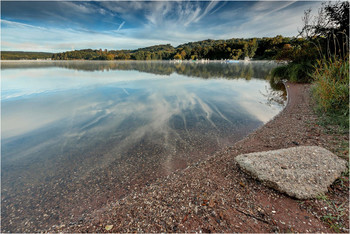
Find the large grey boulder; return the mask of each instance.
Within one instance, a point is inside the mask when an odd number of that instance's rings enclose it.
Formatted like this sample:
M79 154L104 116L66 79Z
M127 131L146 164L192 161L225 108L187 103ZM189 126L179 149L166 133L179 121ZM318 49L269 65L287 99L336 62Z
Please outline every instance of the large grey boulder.
M346 161L338 157L329 151L323 148L315 146L299 146L299 147L254 153L239 155L235 159L243 170L249 173L255 178L261 181L268 186L273 188L290 196L300 199L305 199L314 198L318 195L327 192L327 187L333 183L335 179L339 177L342 172L346 170Z

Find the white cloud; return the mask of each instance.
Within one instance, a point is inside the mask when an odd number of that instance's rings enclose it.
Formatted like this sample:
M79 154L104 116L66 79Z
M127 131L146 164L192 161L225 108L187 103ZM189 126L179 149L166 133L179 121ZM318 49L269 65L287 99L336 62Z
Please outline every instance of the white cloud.
M65 7L65 8L69 9L77 14L90 14L96 12L96 9L89 5L91 4L87 3L83 3L65 2L63 1L59 3Z
M134 49L159 44L170 44L174 46L191 41L195 41L207 39L227 39L235 37L240 38L275 36L279 34L286 36L296 36L298 27L302 25L301 19L305 9L318 7L321 2L259 2L245 6L241 4L234 4L217 1L207 2L193 2L183 1L177 2L167 1L155 2L134 1L130 2L99 2L100 8L89 3L63 2L63 9L71 8L73 12L79 12L79 20L71 19L67 21L67 15L60 16L56 13L43 10L47 16L52 14L51 18L61 22L69 22L69 28L65 27L59 28L55 25L41 27L27 23L13 21L6 19L1 20L2 28L2 50L24 50L61 52L67 50L89 48L97 49L101 48L114 49ZM80 20L89 16L88 12L97 12L108 17L98 18L103 20L103 23L109 24L110 30L89 27L89 22L94 22L94 19Z
M265 2L258 2L253 6L250 13L254 15L251 20L253 21L260 20L260 19L269 15L275 12L282 10L295 3L297 1L285 2L267 2L263 1Z
M119 26L117 30L118 31L120 31L124 25L125 23L125 21L123 21Z
M14 22L6 22L7 26L2 28L2 37L1 42L2 46L2 50L43 51L54 52L60 52L73 49L71 48L80 49L92 48L95 49L103 48L112 49L131 49L140 48L145 46L149 46L161 43L165 44L170 42L164 40L143 38L142 39L131 37L126 35L114 34L106 32L95 32L70 29L71 28L65 29L49 28L42 30L41 28L30 25L21 25L21 30L18 30L18 25ZM134 31L125 29L126 34L134 33Z
M277 36L275 35L291 36L295 36L299 33L297 30L298 26L302 25L302 17L304 14L304 10L311 6L316 7L320 6L320 2L312 2L309 6L301 5L293 6L293 8L287 10L286 8L295 2L282 3L274 9L272 7L268 7L269 4L273 4L273 2L269 2L265 8L260 14L251 14L256 11L251 11L250 15L247 19L246 22L235 28L239 32L245 32L245 36L252 37ZM259 9L263 9L260 6Z
M205 9L203 13L198 17L195 20L195 22L197 22L207 15L211 10L215 8L215 6L220 2L216 1L211 1Z
M11 27L11 26L23 28L31 28L38 29L42 30L46 28L41 27L28 24L16 22L15 21L11 21L2 19L0 19L0 23L5 25L5 26L7 25Z

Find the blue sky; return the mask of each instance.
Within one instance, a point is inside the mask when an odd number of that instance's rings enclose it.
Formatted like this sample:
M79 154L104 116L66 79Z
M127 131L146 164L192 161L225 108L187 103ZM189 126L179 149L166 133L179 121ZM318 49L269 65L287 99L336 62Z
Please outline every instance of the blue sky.
M233 38L272 37L277 35L290 36L296 36L302 25L302 17L306 9L311 8L315 13L322 3L319 1L64 1L1 1L1 50L37 51L58 52L70 50L90 48L95 49L135 49L153 45L170 43L174 46L188 42L209 39L228 39Z

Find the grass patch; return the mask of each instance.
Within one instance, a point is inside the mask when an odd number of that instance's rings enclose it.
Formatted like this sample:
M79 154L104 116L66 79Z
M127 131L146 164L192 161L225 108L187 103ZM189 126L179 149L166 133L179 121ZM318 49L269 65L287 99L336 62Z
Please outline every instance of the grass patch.
M344 203L340 205L337 205L333 202L326 201L330 208L332 208L333 212L330 212L323 216L322 219L325 222L329 224L330 228L334 231L339 233L339 232L343 231L344 227L342 224L341 220L344 215L346 214L345 211L346 204Z
M349 129L349 60L344 60L336 58L326 60L326 59L318 61L315 67L315 71L312 76L314 80L312 91L314 99L316 103L316 108L319 113L323 113L322 118L326 125L336 125L343 129Z
M291 62L285 65L280 66L273 69L271 75L271 79L276 83L284 79L292 82L301 83L309 83L313 80L311 75L314 70L314 67L311 62L307 61L302 61L304 62Z
M323 194L319 194L316 198L316 199L325 201L329 199L327 195Z
M314 82L312 86L312 95L315 106L315 110L319 117L317 124L323 127L326 134L338 135L338 140L333 143L337 145L336 149L337 154L349 161L348 152L349 154L349 142L341 136L349 134L349 59L343 60L336 58L326 60L324 59L318 61L313 74Z
M338 113L326 113L321 111L318 106L317 107L316 105L315 110L318 115L318 119L317 124L323 127L324 127L326 133L331 134L341 134L341 135L345 134L349 134L349 116L344 114Z
M343 222L343 218L346 214L346 205L345 203L338 205L333 201L329 199L329 197L324 194L320 194L315 198L321 201L323 201L324 205L322 206L326 205L327 209L327 210L326 214L321 217L321 220L327 224L328 224L331 229L336 232L342 232L345 228L342 222Z

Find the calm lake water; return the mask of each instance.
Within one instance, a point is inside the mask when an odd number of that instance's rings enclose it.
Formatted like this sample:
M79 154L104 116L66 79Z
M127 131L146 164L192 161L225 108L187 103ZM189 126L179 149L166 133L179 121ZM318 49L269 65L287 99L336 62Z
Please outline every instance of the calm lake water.
M134 189L149 185L153 180L206 158L222 148L239 140L274 117L284 107L284 97L282 91L273 90L266 79L271 69L277 65L271 62L228 63L214 62L205 64L189 62L180 63L164 62L128 62L74 61L36 62L2 62L1 75L1 138L1 184L2 232L36 232L64 222L78 222L84 219L84 215L110 201L114 201Z

